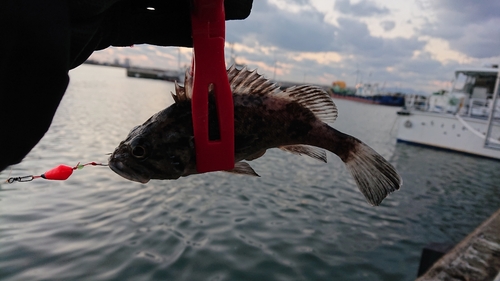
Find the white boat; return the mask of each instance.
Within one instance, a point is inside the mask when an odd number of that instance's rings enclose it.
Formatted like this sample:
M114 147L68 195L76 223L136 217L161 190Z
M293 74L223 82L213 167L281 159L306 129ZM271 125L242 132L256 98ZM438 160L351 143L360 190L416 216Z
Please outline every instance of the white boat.
M412 96L407 99L405 106L398 114L398 129L397 138L398 142L403 142L441 148L500 160L500 104L498 100L500 76L498 66L480 68L460 69L455 71L455 78L451 89L447 92L424 97L420 96Z

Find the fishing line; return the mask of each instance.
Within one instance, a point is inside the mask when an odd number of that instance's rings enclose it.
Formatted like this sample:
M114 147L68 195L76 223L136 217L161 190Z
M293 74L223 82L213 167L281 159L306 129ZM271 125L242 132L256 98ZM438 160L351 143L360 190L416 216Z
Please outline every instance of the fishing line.
M82 169L86 166L108 166L108 164L97 163L95 162L91 162L81 165L79 161L76 166L72 167L67 165L62 164L45 172L44 174L40 175L33 175L17 177L10 177L4 182L6 183L23 182L27 182L31 181L35 179L41 178L49 180L65 180L69 178L72 174L74 170L78 170Z

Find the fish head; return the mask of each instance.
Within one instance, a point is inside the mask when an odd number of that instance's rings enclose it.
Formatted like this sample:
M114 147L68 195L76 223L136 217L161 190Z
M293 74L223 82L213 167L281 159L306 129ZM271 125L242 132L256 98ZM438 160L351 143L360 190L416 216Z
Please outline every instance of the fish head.
M195 158L194 139L191 126L182 126L184 122L180 122L174 118L165 117L166 114L162 111L152 117L143 124L132 129L125 140L123 140L111 155L109 159L109 166L114 172L127 179L142 183L146 183L151 179L176 179L182 176L190 174L190 170L195 166Z

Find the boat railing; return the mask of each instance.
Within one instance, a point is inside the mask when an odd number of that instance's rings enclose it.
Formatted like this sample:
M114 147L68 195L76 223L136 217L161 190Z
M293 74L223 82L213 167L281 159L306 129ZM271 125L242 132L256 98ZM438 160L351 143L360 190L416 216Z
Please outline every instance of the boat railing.
M405 98L405 104L404 108L407 109L414 109L422 111L427 111L428 107L429 107L428 102L427 96L417 95L406 95Z
M492 99L477 99L471 98L469 102L469 105L467 115L470 117L476 116L485 118L489 117L489 116L493 109L495 112L493 115L495 119L496 119L500 118L500 110L498 109L500 105L499 105L498 101L495 102L497 106L493 107L494 103Z
M493 119L497 120L500 119L500 101L498 100L494 102L492 98L485 99L479 98L470 98L468 99L462 96L456 97L457 96L441 95L422 96L416 95L408 95L405 99L405 109L421 111L425 112L444 113L455 115L456 114L466 117L483 119L487 119L492 111L494 109ZM492 105L496 103L496 107Z
M492 136L498 136L500 129L500 118L496 117L500 115L500 109L498 105L499 97L500 93L500 71L497 75L494 93L492 99L492 105L496 105L491 107L489 114L488 122L488 126L486 134L484 147L493 149L500 150L500 144L490 141Z

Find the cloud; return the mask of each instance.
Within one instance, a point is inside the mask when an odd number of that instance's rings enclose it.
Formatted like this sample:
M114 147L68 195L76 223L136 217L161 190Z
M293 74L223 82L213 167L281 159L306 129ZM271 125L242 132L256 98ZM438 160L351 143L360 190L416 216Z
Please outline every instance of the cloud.
M469 24L464 30L464 34L455 40L451 40L452 45L456 46L456 49L472 57L479 58L486 58L500 56L500 18L492 19L482 24Z
M307 80L330 84L326 79L335 77L345 79L355 80L354 74L357 65L367 71L375 73L384 73L384 69L400 62L411 59L415 50L423 49L425 42L421 41L416 37L406 38L384 38L371 35L368 25L360 19L340 16L337 20L338 26L325 22L323 13L312 10L303 11L298 15L285 11L277 6L262 1L254 2L255 7L250 17L246 21L228 23L228 41L252 46L251 51L247 49L236 52L237 60L274 72L275 62L277 61L276 71L280 76L276 79L302 81L306 75ZM396 23L387 22L388 28ZM275 75L267 73L270 78ZM265 68L261 62L265 62Z
M380 24L384 30L385 32L390 31L394 29L396 25L396 23L395 22L390 20L385 20L387 21L382 21Z
M336 27L323 21L323 14L315 11L302 11L300 15L284 12L276 6L263 1L255 1L253 10L249 19L240 22L228 23L235 28L228 29L227 40L231 42L247 42L256 45L271 45L283 49L293 51L327 51L333 49L333 39Z
M349 15L360 17L370 17L380 15L386 15L390 13L389 9L385 7L380 7L372 2L367 0L363 0L357 3L353 3L349 0L337 0L334 5L334 9L344 14Z
M357 58L369 62L374 63L378 66L387 66L397 61L411 58L415 50L421 49L425 46L425 42L421 41L417 37L403 38L399 37L393 38L374 37L369 32L367 24L358 20L346 18L338 18L339 29L336 41L341 47L341 53L351 54Z
M449 42L450 48L475 58L488 58L500 56L500 19L499 15L500 7L500 1L492 0L477 1L469 0L443 0L432 2L431 8L434 15L424 27L419 30L421 34L443 39Z
M500 57L500 14L500 0L485 0L481 1L463 0L420 1L410 4L399 1L377 0L256 0L253 4L252 12L246 20L226 22L226 41L233 44L237 63L245 63L252 69L258 68L259 72L269 78L286 81L328 84L335 80L343 80L353 87L357 75L367 81L407 88L411 87L429 92L448 84L455 68L466 66L480 66L480 58ZM108 49L94 56L117 58L130 57L132 64L160 68L177 69L179 53L176 48L136 46L134 48ZM183 49L181 56L181 66L190 62L190 49ZM227 58L232 47L226 47Z
M443 20L451 24L470 23L472 24L485 22L494 19L498 19L500 8L500 2L495 0L483 0L479 1L469 0L442 0L440 1L433 1L431 5L436 9L437 16L441 16Z

